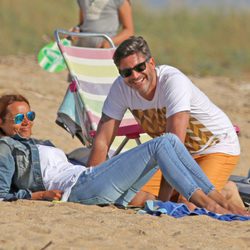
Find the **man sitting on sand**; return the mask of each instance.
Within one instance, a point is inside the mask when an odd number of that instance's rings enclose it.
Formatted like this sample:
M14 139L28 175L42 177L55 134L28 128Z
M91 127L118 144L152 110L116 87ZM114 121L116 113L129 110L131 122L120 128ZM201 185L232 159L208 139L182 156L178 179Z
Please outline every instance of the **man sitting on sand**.
M145 40L141 37L130 37L118 46L113 57L115 63L121 75L116 79L104 104L102 117L100 121L88 164L92 166L98 165L106 159L107 153L126 110L129 109L147 134L154 138L168 132L175 133L184 144L206 175L216 188L220 191L224 188L239 159L240 149L238 138L233 126L226 114L223 111L210 101L208 97L191 82L191 80L180 71L172 66L164 65L156 67L155 61ZM169 184L162 180L160 189L160 172L157 172L148 184L142 188L142 191L133 202L137 205L142 204L147 199L157 198L159 190L159 199L170 198L173 190ZM226 198L232 195L225 191ZM151 170L152 176L156 170ZM184 201L183 196L178 199ZM233 186L234 192L237 187ZM242 206L242 201L239 200Z

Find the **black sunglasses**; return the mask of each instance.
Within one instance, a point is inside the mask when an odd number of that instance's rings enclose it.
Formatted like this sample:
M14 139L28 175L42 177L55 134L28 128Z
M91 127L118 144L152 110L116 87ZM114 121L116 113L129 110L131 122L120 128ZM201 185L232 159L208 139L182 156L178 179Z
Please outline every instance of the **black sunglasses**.
M121 69L117 69L119 70L119 74L124 78L126 78L132 75L132 71L135 70L137 72L141 72L145 70L146 68L146 64L149 60L151 58L147 58L145 61L140 63L136 65L132 68Z

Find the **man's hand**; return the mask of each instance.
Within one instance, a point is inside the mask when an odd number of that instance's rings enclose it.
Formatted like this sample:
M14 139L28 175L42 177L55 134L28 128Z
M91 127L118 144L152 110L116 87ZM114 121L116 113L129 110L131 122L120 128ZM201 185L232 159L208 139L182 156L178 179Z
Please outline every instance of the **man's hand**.
M40 191L32 193L32 195L31 199L34 200L45 200L49 201L56 200L61 200L63 192L60 190L50 190L46 191Z

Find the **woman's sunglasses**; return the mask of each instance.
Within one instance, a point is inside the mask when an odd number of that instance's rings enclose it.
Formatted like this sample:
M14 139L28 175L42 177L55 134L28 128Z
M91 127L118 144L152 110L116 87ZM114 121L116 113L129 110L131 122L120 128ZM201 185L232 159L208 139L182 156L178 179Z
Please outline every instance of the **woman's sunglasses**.
M36 116L34 111L30 111L25 114L22 114L20 113L16 115L15 114L14 120L13 118L15 124L20 124L24 121L25 115L29 121L33 121L35 119L35 115Z
M132 68L120 69L119 70L119 74L124 78L126 78L132 75L132 72L133 70L137 72L143 72L146 68L146 64L149 60L151 58L147 58L145 61L140 63L136 65Z

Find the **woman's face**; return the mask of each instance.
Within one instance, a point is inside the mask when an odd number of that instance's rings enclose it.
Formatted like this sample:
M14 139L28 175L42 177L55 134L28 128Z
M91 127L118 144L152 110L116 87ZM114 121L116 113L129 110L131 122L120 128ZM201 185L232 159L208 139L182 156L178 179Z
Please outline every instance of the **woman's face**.
M4 132L6 136L11 136L17 134L24 138L28 138L31 136L32 132L33 121L31 121L27 118L27 114L30 110L30 109L29 105L25 102L14 102L7 107L7 113L4 119L0 119L0 127ZM15 122L15 118L17 114L22 114L24 115L24 119L20 122L20 118L19 120L20 124L15 124L18 122Z

